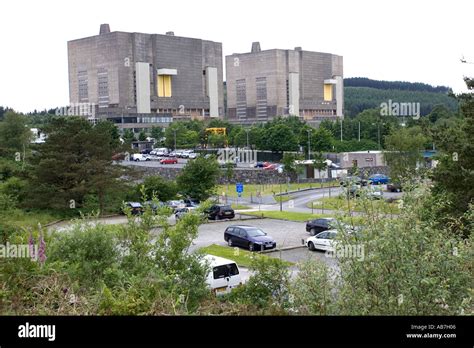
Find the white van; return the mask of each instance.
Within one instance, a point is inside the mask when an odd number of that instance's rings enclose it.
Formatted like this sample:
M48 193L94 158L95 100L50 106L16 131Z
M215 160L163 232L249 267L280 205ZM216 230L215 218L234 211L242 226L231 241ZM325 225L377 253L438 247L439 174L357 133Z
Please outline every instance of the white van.
M220 295L230 293L232 289L242 284L239 268L235 262L231 260L212 255L204 255L203 261L208 263L210 267L210 271L207 278L206 282L208 286L216 295Z
M164 156L168 155L168 149L166 148L155 148L149 153L152 155L160 156Z

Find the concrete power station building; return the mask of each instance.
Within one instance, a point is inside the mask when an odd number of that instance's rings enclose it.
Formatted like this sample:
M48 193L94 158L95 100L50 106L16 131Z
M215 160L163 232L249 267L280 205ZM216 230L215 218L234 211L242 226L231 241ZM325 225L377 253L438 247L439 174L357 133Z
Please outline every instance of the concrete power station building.
M169 32L165 35L121 32L110 32L109 24L101 24L99 35L68 41L69 77L70 104L90 103L95 106L95 117L109 119L122 128L130 128L137 132L155 125L164 126L177 119L202 119L212 117L224 117L225 113L224 107L222 43L175 36L173 32Z
M227 114L228 120L233 123L248 124L266 122L277 116L293 115L299 116L310 123L316 123L325 119L343 118L343 61L342 56L324 53L305 51L298 47L293 50L272 49L268 50L261 50L259 42L253 42L251 52L226 56Z

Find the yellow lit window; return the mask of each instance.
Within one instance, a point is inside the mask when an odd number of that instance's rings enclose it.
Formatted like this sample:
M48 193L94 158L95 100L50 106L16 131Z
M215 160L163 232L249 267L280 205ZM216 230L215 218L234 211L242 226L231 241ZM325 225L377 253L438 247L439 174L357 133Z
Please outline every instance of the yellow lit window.
M333 99L332 94L333 86L330 84L325 84L324 87L324 101L332 101Z
M172 95L171 75L159 75L158 78L158 97L171 97Z

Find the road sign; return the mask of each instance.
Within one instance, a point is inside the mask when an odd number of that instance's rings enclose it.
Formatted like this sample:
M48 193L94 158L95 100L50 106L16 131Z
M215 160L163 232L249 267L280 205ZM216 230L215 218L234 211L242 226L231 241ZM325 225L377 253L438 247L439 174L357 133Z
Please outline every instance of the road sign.
M242 183L237 183L236 186L236 192L238 193L242 193L243 191L243 187L244 187Z

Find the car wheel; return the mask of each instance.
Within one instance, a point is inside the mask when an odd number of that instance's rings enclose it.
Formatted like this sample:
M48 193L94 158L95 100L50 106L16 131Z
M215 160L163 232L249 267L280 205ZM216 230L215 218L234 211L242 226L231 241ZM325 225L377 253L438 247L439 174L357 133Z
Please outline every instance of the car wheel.
M250 250L248 251L254 251L254 244L253 243L249 243L248 249Z
M308 245L309 250L314 251L315 251L315 247L313 243L314 242L309 242Z
M231 238L229 238L228 241L228 245L229 247L233 247L233 242Z
M316 234L316 229L314 228L313 227L310 231L310 235L313 236Z

